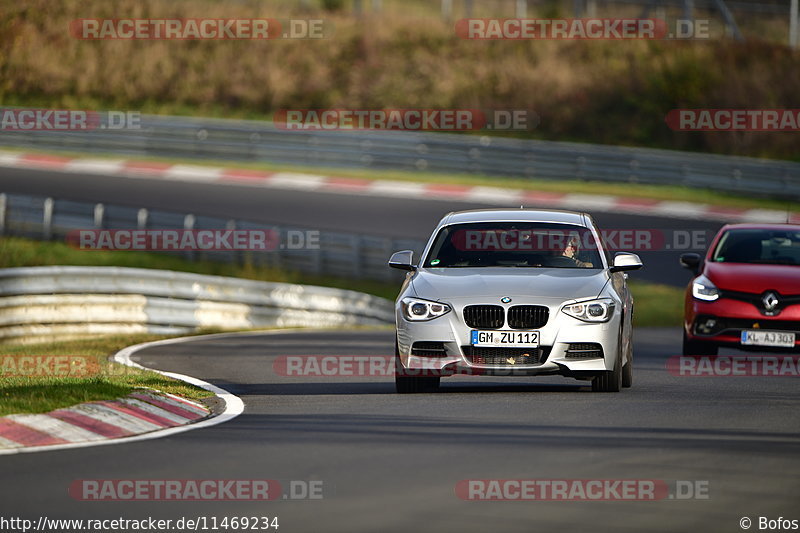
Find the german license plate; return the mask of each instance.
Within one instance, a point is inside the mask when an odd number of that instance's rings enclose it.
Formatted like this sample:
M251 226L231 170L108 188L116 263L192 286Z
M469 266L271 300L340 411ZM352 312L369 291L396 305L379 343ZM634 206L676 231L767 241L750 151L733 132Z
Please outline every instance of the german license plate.
M792 348L795 344L795 333L766 331L758 330L746 330L741 332L741 345L769 346L774 347L783 347Z
M539 346L539 331L497 331L471 330L471 345L481 347L531 347L535 348Z

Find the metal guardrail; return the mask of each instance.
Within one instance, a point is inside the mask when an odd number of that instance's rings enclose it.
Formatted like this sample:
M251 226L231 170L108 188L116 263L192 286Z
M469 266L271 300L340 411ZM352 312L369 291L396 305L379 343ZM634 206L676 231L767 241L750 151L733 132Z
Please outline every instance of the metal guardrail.
M83 229L221 229L268 230L274 232L280 243L286 243L291 232L300 232L306 229L264 225L253 222L107 204L74 201L24 195L0 193L0 235L14 235L45 240L64 240L70 231ZM424 241L324 231L319 232L319 247L295 249L283 246L271 251L156 252L181 255L190 260L205 260L252 265L330 277L398 282L402 278L402 274L387 267L387 260L395 250L412 249L419 253L424 247Z
M0 341L36 342L47 339L106 334L139 333L179 334L207 328L240 329L273 326L329 326L390 324L394 322L393 303L387 300L359 292L323 287L267 282L158 270L116 267L86 267L52 266L0 269Z
M0 145L31 149L64 150L133 156L152 156L265 162L312 166L369 168L376 170L397 170L466 173L558 180L590 180L613 183L680 185L753 195L800 199L800 164L783 161L650 149L442 133L379 131L291 131L278 129L271 122L191 118L151 115L141 115L141 129L74 132L54 131L22 132L7 131L0 133Z

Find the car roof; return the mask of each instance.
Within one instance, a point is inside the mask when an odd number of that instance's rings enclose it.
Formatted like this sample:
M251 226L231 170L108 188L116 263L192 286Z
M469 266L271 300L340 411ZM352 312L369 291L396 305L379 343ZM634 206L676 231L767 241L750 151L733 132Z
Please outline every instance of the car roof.
M448 213L440 222L439 227L452 224L500 221L523 221L536 222L559 223L591 227L590 218L586 213L558 210L536 209L493 209L484 209L468 210Z
M739 224L727 224L720 230L744 229L780 230L800 231L800 225L787 223L741 223Z

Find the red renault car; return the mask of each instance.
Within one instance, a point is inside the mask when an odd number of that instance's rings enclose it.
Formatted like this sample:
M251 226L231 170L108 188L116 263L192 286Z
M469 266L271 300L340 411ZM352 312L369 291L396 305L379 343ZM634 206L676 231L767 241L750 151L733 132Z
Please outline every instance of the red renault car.
M738 224L724 226L715 237L705 257L690 253L682 255L680 261L683 266L693 271L695 275L686 290L683 341L683 354L688 355L715 355L721 345L748 350L800 350L800 226L784 224Z

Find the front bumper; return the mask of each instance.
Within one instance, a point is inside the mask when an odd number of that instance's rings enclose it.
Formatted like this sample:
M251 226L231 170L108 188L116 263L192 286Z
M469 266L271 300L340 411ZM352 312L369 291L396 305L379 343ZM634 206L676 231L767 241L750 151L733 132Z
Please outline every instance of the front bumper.
M744 350L773 351L787 351L793 348L775 348L759 346L746 346L741 344L741 331L759 329L767 331L795 332L795 350L800 350L800 305L789 306L776 316L766 317L752 304L738 300L722 298L713 302L705 302L693 299L687 300L684 327L689 340L708 342L723 346L732 347Z
M470 355L470 341L472 328L465 323L462 309L467 305L480 304L484 302L448 302L453 309L445 315L425 322L414 322L404 319L400 305L396 307L397 338L400 362L405 369L437 371L439 375L462 374L527 376L531 375L556 374L578 377L591 377L602 371L613 370L618 349L621 320L621 305L616 305L611 319L604 323L583 322L561 312L563 301L545 303L541 302L514 302L514 305L546 305L549 309L549 319L545 325L537 330L540 334L540 352L538 357L518 357L524 352L533 353L526 350L516 349L497 349L508 351L508 358L501 357L500 362L494 356L492 364L482 364ZM575 344L586 344L599 345L603 357L583 358L576 357L576 351L570 349ZM415 343L440 343L443 351L422 356L412 353ZM506 325L494 331L514 331ZM539 359L532 364L525 363L532 359ZM487 301L486 305L497 305Z

